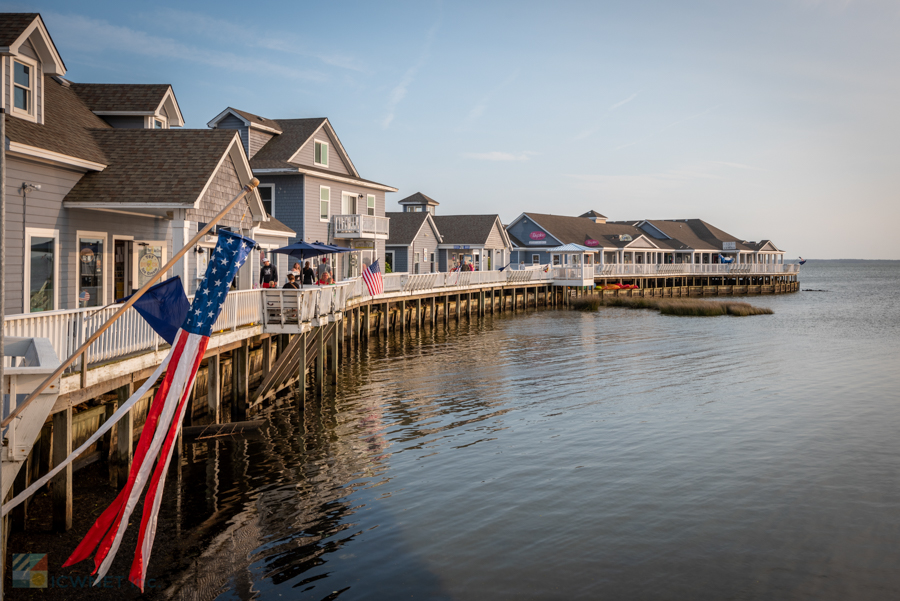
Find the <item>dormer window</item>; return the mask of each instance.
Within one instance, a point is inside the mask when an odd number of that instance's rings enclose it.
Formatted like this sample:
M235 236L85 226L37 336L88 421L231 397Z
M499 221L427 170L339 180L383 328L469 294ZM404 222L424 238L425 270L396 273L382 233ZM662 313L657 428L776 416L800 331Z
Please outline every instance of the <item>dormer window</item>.
M15 60L14 65L14 112L24 113L30 116L34 114L34 66Z
M328 167L328 143L316 140L315 143L315 154L314 161L316 165L321 166Z
M154 129L163 129L164 127L163 121L162 121L158 119L154 119Z

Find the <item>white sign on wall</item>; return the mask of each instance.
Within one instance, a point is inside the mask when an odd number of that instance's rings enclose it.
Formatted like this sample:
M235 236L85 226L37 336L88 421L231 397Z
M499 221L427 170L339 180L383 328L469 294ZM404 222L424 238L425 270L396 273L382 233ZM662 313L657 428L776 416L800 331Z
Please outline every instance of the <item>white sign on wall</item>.
M724 241L723 244L723 250L736 250L736 242L732 241Z

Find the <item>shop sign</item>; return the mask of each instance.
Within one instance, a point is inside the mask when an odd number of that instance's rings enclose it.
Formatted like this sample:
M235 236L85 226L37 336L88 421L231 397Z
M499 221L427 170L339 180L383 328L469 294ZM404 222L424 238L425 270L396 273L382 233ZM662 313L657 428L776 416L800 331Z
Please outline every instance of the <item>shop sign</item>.
M530 233L530 239L533 241L541 241L545 239L546 237L546 233L541 231L534 231Z
M595 247L599 246L599 241L594 239L586 239L585 242L585 246L590 247Z
M470 245L454 245L453 248L456 249L470 249Z
M355 249L368 250L374 250L374 240L364 240L352 239L351 242L351 247Z
M736 250L736 242L732 241L724 241L723 244L723 250Z

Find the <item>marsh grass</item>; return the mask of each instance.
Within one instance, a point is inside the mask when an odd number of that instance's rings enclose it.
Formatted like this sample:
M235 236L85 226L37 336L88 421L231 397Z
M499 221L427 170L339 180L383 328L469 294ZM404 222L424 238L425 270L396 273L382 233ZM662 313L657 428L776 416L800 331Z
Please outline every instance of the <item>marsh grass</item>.
M600 298L596 297L579 297L570 300L570 306L574 309L582 311L595 311L602 305Z
M694 299L665 299L638 297L621 297L615 296L606 298L600 303L605 306L622 307L636 309L654 309L665 315L688 316L718 316L722 315L743 316L769 314L773 314L772 309L765 307L756 307L744 302L724 301L713 301Z

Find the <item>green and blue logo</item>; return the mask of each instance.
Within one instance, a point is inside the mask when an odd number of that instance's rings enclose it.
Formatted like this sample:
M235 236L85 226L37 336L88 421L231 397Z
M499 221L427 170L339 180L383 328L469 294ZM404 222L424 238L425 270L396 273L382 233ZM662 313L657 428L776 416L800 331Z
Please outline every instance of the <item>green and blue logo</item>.
M47 588L48 578L48 561L47 554L30 554L13 554L13 577L12 584L13 588Z

